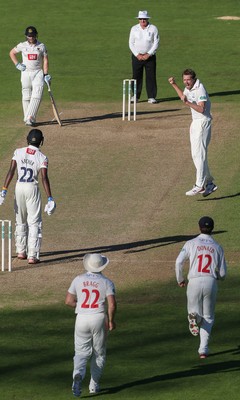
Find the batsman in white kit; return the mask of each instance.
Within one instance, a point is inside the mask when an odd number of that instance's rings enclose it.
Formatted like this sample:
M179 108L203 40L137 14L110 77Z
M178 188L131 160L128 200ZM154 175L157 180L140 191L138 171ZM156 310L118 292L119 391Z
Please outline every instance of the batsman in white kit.
M175 264L177 282L180 287L185 287L186 283L184 278L183 271L184 263L189 259L189 266L187 290L187 304L189 327L190 332L195 336L200 335L200 344L198 350L199 355L202 360L209 355L209 341L215 317L215 307L217 291L217 281L225 279L227 268L223 248L212 238L211 234L214 227L214 222L211 217L205 216L199 220L199 228L201 233L195 238L186 242L176 260L176 266Z
M15 150L0 196L0 205L2 205L6 197L8 188L17 169L17 180L15 188L15 197L14 206L16 218L16 228L15 232L16 250L19 260L28 259L28 264L37 264L40 260L40 252L42 237L42 206L41 195L38 183L38 176L40 172L44 189L48 198L48 202L45 207L45 211L49 215L53 214L56 204L52 197L48 173L48 158L40 151L39 147L43 144L44 138L42 132L37 129L32 129L27 136L27 140L28 146L21 148Z
M36 118L43 94L44 83L51 83L51 77L48 73L49 63L47 50L45 45L37 40L38 34L37 29L33 26L28 26L25 31L26 41L20 43L11 50L9 54L12 61L18 70L21 71L22 98L22 102L24 117L24 121L27 126L33 126L36 122ZM22 53L22 62L19 62L17 57L18 53Z
M86 374L87 361L91 358L91 362L90 369L91 377L89 385L89 391L91 394L100 392L99 382L102 375L106 359L106 343L108 331L114 330L116 326L114 319L117 305L115 295L115 288L114 283L102 274L103 269L109 264L109 259L103 255L95 253L84 255L83 262L84 267L87 272L77 276L72 282L66 295L65 304L71 307L75 308L76 318L75 324L74 343L75 352L74 359L73 380L72 391L75 397L81 397L82 387L82 382Z

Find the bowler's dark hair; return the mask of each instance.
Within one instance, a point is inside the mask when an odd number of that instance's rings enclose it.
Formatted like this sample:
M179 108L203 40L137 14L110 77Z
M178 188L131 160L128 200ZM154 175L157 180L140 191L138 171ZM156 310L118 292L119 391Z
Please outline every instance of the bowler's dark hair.
M197 79L196 78L196 74L195 71L189 68L187 69L185 69L182 74L182 76L185 75L190 75L193 80Z

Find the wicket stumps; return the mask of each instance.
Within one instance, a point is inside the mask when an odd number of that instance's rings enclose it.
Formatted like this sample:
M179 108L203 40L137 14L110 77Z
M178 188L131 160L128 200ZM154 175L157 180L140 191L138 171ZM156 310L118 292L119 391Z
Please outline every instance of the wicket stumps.
M5 270L5 222L7 226L8 224L8 271L11 272L12 268L12 224L10 220L0 220L1 224L1 228L2 246L1 245L2 252L1 256L2 262L2 264L1 269L3 273Z
M131 119L131 106L132 88L133 85L133 120L136 121L136 106L137 100L136 96L137 88L137 83L136 79L124 79L123 82L123 101L122 118L123 122L125 120L126 108L126 87L127 85L128 95L128 121L132 120Z

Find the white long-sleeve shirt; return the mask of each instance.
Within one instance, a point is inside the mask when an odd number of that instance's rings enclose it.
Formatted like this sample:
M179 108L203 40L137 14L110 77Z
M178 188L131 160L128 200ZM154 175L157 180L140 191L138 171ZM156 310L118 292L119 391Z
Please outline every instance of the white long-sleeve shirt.
M147 53L151 55L151 56L155 54L157 50L159 45L160 39L157 27L154 25L150 24L149 23L145 29L143 29L139 24L132 26L129 37L129 47L132 53L136 56L139 54L143 54Z
M212 277L216 279L225 277L227 269L226 264L223 248L209 235L205 234L200 234L195 238L186 242L178 256L176 260L175 270L177 282L180 283L184 281L183 270L184 265L185 261L189 260L189 265L188 280L193 278L204 277Z

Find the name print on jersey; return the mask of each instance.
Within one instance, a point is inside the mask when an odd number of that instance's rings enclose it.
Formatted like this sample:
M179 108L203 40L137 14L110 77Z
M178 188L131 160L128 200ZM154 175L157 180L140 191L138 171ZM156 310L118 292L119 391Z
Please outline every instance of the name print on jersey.
M84 281L83 284L84 287L88 287L91 286L97 288L98 288L99 284L99 283L92 281Z
M209 246L201 245L202 246L197 246L197 250L200 251L209 251L210 253L214 253L215 249Z

